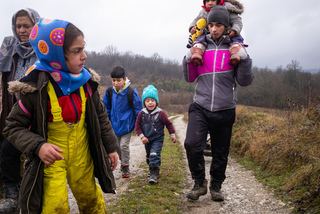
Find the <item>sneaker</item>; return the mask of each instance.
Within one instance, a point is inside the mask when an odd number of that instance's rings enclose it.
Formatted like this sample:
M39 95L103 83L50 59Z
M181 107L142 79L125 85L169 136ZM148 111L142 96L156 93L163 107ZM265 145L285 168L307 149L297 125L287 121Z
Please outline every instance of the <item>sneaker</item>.
M224 197L221 191L221 183L213 181L211 181L210 187L211 199L214 201L224 201Z
M200 196L205 195L207 192L207 181L206 179L202 180L196 179L194 185L193 189L188 193L187 198L190 200L198 200Z
M127 165L123 165L121 166L122 176L124 178L129 178L131 174L129 168L129 166Z

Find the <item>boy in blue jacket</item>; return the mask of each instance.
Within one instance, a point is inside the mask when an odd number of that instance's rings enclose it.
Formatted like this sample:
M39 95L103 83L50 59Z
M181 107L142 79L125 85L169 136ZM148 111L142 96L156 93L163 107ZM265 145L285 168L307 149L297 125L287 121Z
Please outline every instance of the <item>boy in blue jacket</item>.
M142 101L135 87L133 90L130 86L130 81L125 75L125 70L120 66L115 66L112 70L111 75L113 87L109 89L109 94L107 89L102 102L106 105L108 115L112 125L114 131L118 139L119 148L118 153L121 161L121 165L122 177L126 178L130 177L129 163L130 155L130 149L129 145L131 137L132 132L135 127L135 122L139 112L142 110Z

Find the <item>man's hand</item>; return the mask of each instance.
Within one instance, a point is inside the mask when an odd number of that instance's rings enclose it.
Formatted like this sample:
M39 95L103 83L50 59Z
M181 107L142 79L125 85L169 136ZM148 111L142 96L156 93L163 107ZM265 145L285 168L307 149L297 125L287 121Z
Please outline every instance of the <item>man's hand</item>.
M39 156L40 158L45 164L50 165L54 164L56 160L62 160L64 159L63 155L58 154L63 152L59 147L53 144L49 143L44 143L41 147L39 151Z
M113 171L115 170L117 166L118 156L116 152L115 152L108 154L109 160L110 158L111 166L112 171Z

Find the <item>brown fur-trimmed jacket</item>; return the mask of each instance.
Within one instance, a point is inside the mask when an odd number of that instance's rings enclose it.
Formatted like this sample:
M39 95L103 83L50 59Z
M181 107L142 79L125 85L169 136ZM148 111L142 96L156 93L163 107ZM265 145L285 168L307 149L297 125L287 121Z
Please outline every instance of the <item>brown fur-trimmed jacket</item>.
M241 3L237 0L224 0L225 2L223 6L228 10L229 14L230 26L226 29L228 30L232 30L234 31L239 35L243 27L242 18L239 16L244 12L244 8L242 3ZM196 22L200 19L203 18L206 20L207 20L208 12L203 8L202 8L199 13L197 17L193 20L189 26L189 33L191 29L191 28L195 26L196 26Z
M44 164L38 156L39 149L45 143L47 138L48 100L47 86L50 76L47 72L35 70L19 81L9 82L9 93L20 94L20 101L15 104L6 120L7 124L3 131L3 135L18 149L26 155L28 160L26 164L26 169L22 181L20 191L20 204L22 213L40 213L42 209L42 202L43 184L42 186ZM115 193L116 186L110 164L107 154L115 152L118 146L116 137L113 131L111 123L108 118L107 111L99 96L98 87L99 76L95 71L88 69L91 74L91 78L86 84L85 91L88 95L86 105L86 121L89 138L89 144L91 155L93 159L95 176L97 177L102 190L109 193Z

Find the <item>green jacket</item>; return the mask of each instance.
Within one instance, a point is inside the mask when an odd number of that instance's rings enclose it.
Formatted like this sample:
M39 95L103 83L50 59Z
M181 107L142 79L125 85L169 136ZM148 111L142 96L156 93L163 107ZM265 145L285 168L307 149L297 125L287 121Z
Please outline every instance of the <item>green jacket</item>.
M27 156L26 169L21 183L20 194L20 204L22 213L41 213L42 207L42 197L43 189L42 185L44 164L38 156L39 149L46 142L47 136L48 101L47 86L49 79L49 74L43 71L35 70L19 81L9 82L9 92L20 95L20 101L15 104L6 120L7 124L3 131L3 135L18 149ZM107 154L115 152L118 146L116 137L111 124L108 118L107 111L103 103L101 102L99 93L97 89L100 78L98 74L93 70L89 70L92 75L91 79L87 83L87 89L88 95L86 105L86 121L89 138L89 145L94 164L95 175L98 179L102 190L107 193L115 193L116 186L110 164ZM25 108L21 108L20 102L22 103Z

